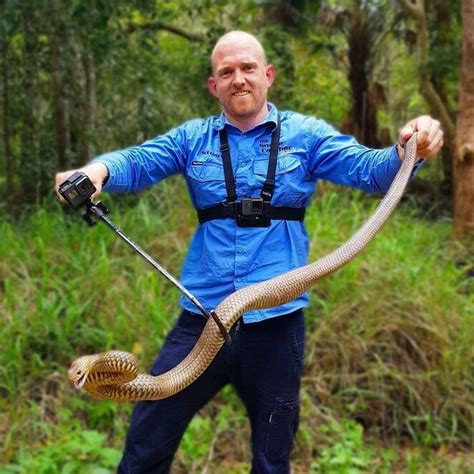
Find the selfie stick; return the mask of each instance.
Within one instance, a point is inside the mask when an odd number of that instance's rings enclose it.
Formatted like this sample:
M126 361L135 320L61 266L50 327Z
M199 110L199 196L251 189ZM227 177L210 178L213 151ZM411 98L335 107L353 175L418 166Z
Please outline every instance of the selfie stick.
M162 275L177 287L179 291L195 305L206 318L212 317L218 326L226 341L229 341L229 334L214 311L207 311L195 296L191 293L165 269L149 255L123 233L123 231L118 227L107 217L108 210L102 202L93 203L90 199L85 204L85 213L83 217L89 225L94 226L95 222L92 217L93 216L104 222L123 240L134 250L139 254Z

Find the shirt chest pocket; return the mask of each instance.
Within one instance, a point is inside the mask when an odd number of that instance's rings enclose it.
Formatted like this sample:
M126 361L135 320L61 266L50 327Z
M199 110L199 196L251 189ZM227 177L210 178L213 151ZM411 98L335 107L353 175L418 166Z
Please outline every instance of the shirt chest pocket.
M188 170L188 175L191 179L200 183L205 183L211 181L225 182L223 163L220 157L207 157L204 159L199 159L193 160Z
M293 188L293 190L299 189L301 181L304 176L303 166L299 157L295 155L284 155L278 157L275 175L276 187L283 186ZM267 157L262 159L257 159L254 163L254 167L253 167L256 184L263 184L267 176L268 170L268 165L269 161Z
M197 158L190 163L187 172L188 184L195 206L199 208L204 208L224 201L227 195L225 181L223 164L220 156L218 157L210 156L206 156L201 158Z
M305 171L301 158L297 155L286 154L278 157L275 176L275 186L274 195L272 201L273 205L296 207L304 207L305 195ZM261 189L267 176L268 168L268 158L263 159L259 159L254 162L254 177L253 175L255 189Z

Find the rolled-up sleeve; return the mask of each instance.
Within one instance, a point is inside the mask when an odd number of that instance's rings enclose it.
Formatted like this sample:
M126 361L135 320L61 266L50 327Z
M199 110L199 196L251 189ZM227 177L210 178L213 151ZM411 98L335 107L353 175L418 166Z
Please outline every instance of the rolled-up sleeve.
M157 183L166 177L184 171L186 158L186 142L185 131L183 127L178 127L143 144L101 155L95 158L92 162L99 162L108 167L109 177L103 189L108 192L126 192L137 191Z

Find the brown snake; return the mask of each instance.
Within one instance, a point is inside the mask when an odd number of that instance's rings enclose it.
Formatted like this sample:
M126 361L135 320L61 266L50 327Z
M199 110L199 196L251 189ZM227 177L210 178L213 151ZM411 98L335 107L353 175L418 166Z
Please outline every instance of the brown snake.
M72 363L68 373L70 381L78 388L84 387L91 395L97 398L124 401L153 400L169 397L184 389L199 377L210 364L225 341L218 327L213 320L209 318L199 339L189 354L175 367L162 375L156 376L138 374L136 360L133 355L125 352L113 351L80 357ZM416 160L416 133L406 144L404 160L389 189L373 214L353 236L333 252L312 263L269 280L243 288L225 298L214 310L228 332L234 324L247 311L279 306L292 300L308 290L310 286L325 276L338 269L358 255L372 239L395 209L408 182Z

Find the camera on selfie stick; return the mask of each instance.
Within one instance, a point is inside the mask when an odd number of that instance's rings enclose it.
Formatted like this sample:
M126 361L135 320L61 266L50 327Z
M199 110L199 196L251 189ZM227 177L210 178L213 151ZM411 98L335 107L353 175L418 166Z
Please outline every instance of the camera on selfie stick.
M100 202L94 204L91 199L92 195L95 193L96 189L89 177L85 173L77 171L59 185L59 193L73 209L79 209L84 206L85 213L83 215L84 220L92 227L96 223L92 218L94 215L99 218L108 214L108 210L104 204Z

